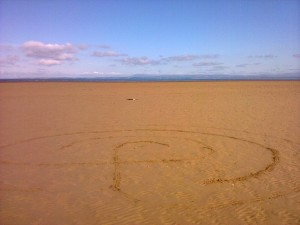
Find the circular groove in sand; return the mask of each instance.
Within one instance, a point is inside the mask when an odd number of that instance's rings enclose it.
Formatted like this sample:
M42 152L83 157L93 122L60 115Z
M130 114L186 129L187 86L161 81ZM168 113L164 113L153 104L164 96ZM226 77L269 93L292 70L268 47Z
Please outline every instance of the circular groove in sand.
M197 134L207 136L213 136L217 138L224 138L230 140L244 142L257 146L271 153L271 157L272 162L268 164L262 169L256 170L241 177L221 178L223 179L217 178L208 179L203 181L204 185L227 182L242 182L255 177L259 177L266 173L271 172L279 162L280 158L279 149L277 150L253 140L252 138L241 138L237 136L220 133L204 132L192 130L170 129L133 129L129 130L116 130L100 131L76 132L44 136L37 137L26 139L0 146L0 150L13 146L17 146L27 142L32 142L49 138L70 137L74 136L75 141L55 149L57 150L68 149L72 150L72 147L78 143L85 142L91 140L99 140L107 138L130 137L137 137L139 132L146 132L145 138L149 134L152 139L151 140L155 142L155 137L172 138L179 138L196 142L205 145L202 141L184 137L184 135L192 134L198 138ZM93 162L49 163L33 163L10 161L3 159L0 164L9 164L19 166L34 166L49 167L54 166L58 167L79 166L87 166L110 165L114 166L114 162L110 160L101 161L99 160ZM251 199L243 199L237 200L238 204L243 204L254 203L262 201L266 201L289 195L300 191L300 189L296 187L287 192L279 192ZM171 159L147 160L126 160L124 159L120 160L120 164L149 163L174 163L178 164L191 161L198 161L202 159L182 158L169 158ZM119 185L119 190L114 190L131 201L137 202L139 201L136 197L126 193L121 190L121 182ZM236 204L234 202L229 204L222 204L215 207L203 207L207 210L216 209L234 205ZM248 132L240 131L236 135L243 134L247 136ZM211 154L219 149L214 149L209 146L207 148L211 150ZM172 137L166 136L167 132L177 135ZM20 187L14 187L13 191L18 191ZM125 136L126 132L135 136ZM287 140L276 137L277 140L285 141ZM114 147L111 150L113 159L114 151ZM298 144L289 140L287 141L290 143ZM115 135L117 133L123 134L121 136ZM189 210L193 210L193 208L186 207ZM111 136L103 137L104 134ZM93 135L93 138L88 136Z
M195 134L213 136L231 139L238 141L245 142L258 146L270 152L272 156L272 159L270 164L265 165L265 167L249 173L243 176L236 177L230 178L215 178L204 180L204 184L245 181L251 178L260 176L266 172L271 172L279 161L279 151L277 150L253 141L223 134L212 133L196 131L180 130L154 129L137 129L133 130L127 130L105 131L81 132L70 133L60 134L48 136L37 137L24 140L2 146L0 148L4 148L15 145L19 145L26 142L30 142L42 139L52 138L66 136L79 135L98 134L113 133L128 132L132 132L139 133L137 132L158 133L169 132L179 134ZM80 162L70 163L56 163L52 164L42 163L34 163L18 162L5 160L1 160L2 165L3 164L30 165L33 166L49 166L53 165L58 166L79 165L93 165L110 164L114 164L115 168L114 181L114 190L120 190L120 164L125 163L129 164L130 163L175 163L192 160L198 160L197 158L191 159L182 159L178 158L174 159L148 160L144 160L128 161L119 159L118 150L122 147L131 143L146 142L155 143L164 146L168 146L168 144L154 141L137 141L135 142L127 142L117 145L114 149L113 160L111 161ZM114 138L114 136L107 137L97 137L89 138L73 142L67 145L62 146L59 150L70 148L75 145L75 144L92 140L110 138ZM212 151L216 151L213 148L198 140L183 137L179 137L186 140L193 141L204 146Z

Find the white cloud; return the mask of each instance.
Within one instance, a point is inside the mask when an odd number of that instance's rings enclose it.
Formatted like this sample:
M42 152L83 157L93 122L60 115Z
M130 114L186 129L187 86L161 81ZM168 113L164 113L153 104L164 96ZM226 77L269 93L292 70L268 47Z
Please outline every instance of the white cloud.
M155 60L151 60L147 57L127 57L127 58L120 60L123 64L132 65L156 65L160 64L160 61Z
M162 55L159 60L150 59L147 57L128 57L121 60L119 61L123 63L123 64L132 65L166 65L173 62L177 62L192 61L196 59L213 59L218 57L220 56L216 54L196 55L191 54L187 54L185 55L178 55L166 57L162 57ZM223 63L195 63L194 66L203 66L216 65L220 65Z
M40 65L51 66L56 65L60 65L61 63L61 61L52 59L43 59L39 60L38 64Z
M92 56L99 57L114 57L127 56L127 54L118 53L113 51L108 51L104 52L98 51L94 51L92 54Z
M179 55L175 56L171 56L166 58L163 58L168 61L190 61L196 59L200 58L199 57L199 55Z
M111 71L107 72L103 71L93 71L91 72L85 72L81 75L89 76L93 76L104 75L115 76L124 75L123 73L119 72Z
M73 45L69 43L63 44L46 44L42 42L34 41L29 41L22 44L21 48L26 55L27 57L39 59L38 63L41 65L58 65L64 62L65 61L69 61L76 60L75 56L76 50L76 49Z

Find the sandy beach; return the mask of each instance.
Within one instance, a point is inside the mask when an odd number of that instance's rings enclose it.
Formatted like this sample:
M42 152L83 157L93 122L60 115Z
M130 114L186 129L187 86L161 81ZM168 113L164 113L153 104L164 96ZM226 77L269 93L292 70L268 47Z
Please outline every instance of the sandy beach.
M237 81L233 82L173 82L141 83L87 83L73 82L0 83L0 142L1 194L0 223L4 225L111 224L300 224L300 81Z

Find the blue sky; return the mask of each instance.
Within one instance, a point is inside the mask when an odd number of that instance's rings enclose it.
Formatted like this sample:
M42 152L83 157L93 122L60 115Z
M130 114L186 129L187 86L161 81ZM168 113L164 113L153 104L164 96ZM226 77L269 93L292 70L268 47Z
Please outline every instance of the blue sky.
M26 77L93 76L125 76L135 74L202 74L209 75L222 74L247 76L265 74L279 75L284 74L300 74L300 1L286 0L243 0L173 1L169 0L129 1L105 0L101 1L83 0L42 0L0 0L0 74L1 78Z

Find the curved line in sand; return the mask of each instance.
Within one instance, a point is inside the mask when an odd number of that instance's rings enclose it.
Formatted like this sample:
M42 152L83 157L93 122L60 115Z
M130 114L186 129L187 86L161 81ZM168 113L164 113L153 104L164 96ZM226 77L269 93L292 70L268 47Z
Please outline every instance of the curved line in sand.
M279 162L279 151L256 142L249 140L227 135L214 133L195 131L184 130L168 129L133 129L131 130L123 130L101 131L81 132L77 132L61 134L46 136L37 137L23 140L12 143L6 145L0 146L0 148L5 148L10 146L32 141L49 138L56 137L76 135L89 134L109 133L122 132L132 132L136 131L153 132L166 132L189 133L205 135L223 137L245 142L256 145L265 149L272 153L272 162L264 167L263 169L256 171L246 175L232 178L226 178L222 179L220 178L216 178L204 180L203 184L208 184L228 182L234 182L243 181L247 180L251 178L260 176L266 172L271 172ZM91 165L112 164L116 165L116 162L120 163L123 162L119 160L117 155L115 154L113 158L113 162L106 161L90 162L64 163L58 163L52 164L56 166L77 165ZM35 163L18 162L3 160L0 163L7 164L29 165L46 166L51 164L43 163L33 164ZM171 162L179 162L193 160L198 160L196 159L166 159L162 160L158 160L158 162L164 162L162 163ZM74 144L94 139L103 139L103 137L98 137L94 138L90 138L83 140L78 141L61 147L60 149L68 148L74 145ZM184 139L196 142L200 144L204 145L212 151L215 151L211 147L197 140L186 138L182 138ZM137 162L131 162L134 163L140 163L149 162L146 160L142 160ZM105 138L114 138L112 135ZM118 148L124 145L125 143L121 145L115 147ZM132 163L129 161L124 161L124 163ZM152 142L162 144L162 143L152 141ZM118 177L115 173L114 177ZM156 161L151 161L154 163Z
M260 176L267 172L271 172L276 166L279 162L280 158L279 151L254 141L242 138L239 138L235 136L217 133L204 132L198 131L174 129L133 129L129 130L121 130L99 131L94 131L76 132L60 134L45 136L36 137L22 140L4 145L0 146L0 149L20 144L27 142L50 138L67 136L78 135L84 135L99 134L121 132L134 132L138 131L153 132L169 132L184 133L197 134L227 138L245 142L261 147L270 152L272 156L272 162L266 166L262 169L251 173L244 176L231 178L222 178L224 179L217 178L209 179L202 182L206 185L216 183L245 181L251 178ZM30 163L9 161L2 160L0 163L5 164L9 164L37 166L68 166L72 165L77 166L102 165L110 165L115 163L111 161L80 162L76 163L57 163L53 164L41 163L34 164ZM216 208L222 207L226 207L228 205L232 205L248 203L253 203L272 199L285 196L294 193L299 192L299 189L295 189L295 190L275 196L271 195L264 198L248 200L240 200L235 203L217 206ZM200 160L198 159L164 159L160 160L148 160L118 161L121 163L170 163ZM93 139L103 139L103 137L95 137L78 141L70 144L61 148L61 149L70 147L78 142L82 142L87 141ZM120 190L118 191L125 197L136 202L140 201L125 193ZM205 144L197 140L189 139L190 141L194 141L200 144ZM207 148L211 150L211 154L215 150L209 146ZM281 139L284 141L295 142L285 139ZM116 138L113 136L109 136L105 138ZM239 131L242 133L248 133L250 132ZM187 140L189 138L180 137ZM157 136L150 136L152 137L158 137ZM208 208L213 210L214 208Z

